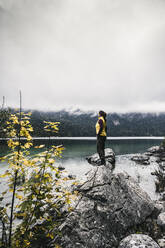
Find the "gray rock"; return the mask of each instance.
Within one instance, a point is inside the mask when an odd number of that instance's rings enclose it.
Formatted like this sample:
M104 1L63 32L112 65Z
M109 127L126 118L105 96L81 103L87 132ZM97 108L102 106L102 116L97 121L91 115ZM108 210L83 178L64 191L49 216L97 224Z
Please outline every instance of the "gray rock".
M115 154L111 148L106 148L105 151L105 156L106 164L109 163L114 164L115 162ZM86 159L88 162L89 163L93 165L100 165L101 163L101 161L99 157L98 153L97 153L93 154L93 155L86 158Z
M69 174L68 177L70 179L76 179L76 175Z
M150 237L148 235L138 234L132 234L125 238L121 241L119 247L117 248L148 248L146 247L155 248L160 248L158 244Z
M152 156L152 153L150 152L144 152L144 155L148 156Z
M146 165L150 164L149 160L149 156L142 154L138 154L134 155L131 159L131 160L141 164Z
M165 188L165 172L161 169L159 168L157 171L156 169L154 173L151 174L154 174L156 177L155 184L156 188L156 192L164 192Z
M165 147L161 146L154 146L150 148L147 150L147 151L150 156L154 156L159 157L160 161L165 161Z
M58 169L61 171L65 170L65 167L61 165L60 166L59 164Z
M160 213L157 219L157 224L165 230L165 212L161 213Z
M150 148L146 151L152 154L159 153L160 151L160 146L154 146Z
M106 166L97 166L92 169L88 175L87 181L78 188L81 194L77 207L68 217L61 227L62 237L61 246L65 248L78 248L76 247L85 248L85 247L92 248L92 247L99 248L115 248L124 235L125 236L130 228L144 222L147 217L154 211L154 205L150 198L128 174L112 174L110 169ZM80 243L77 247L76 243Z
M165 238L160 239L158 241L158 245L159 243L160 248L165 248Z
M161 192L160 195L160 199L161 201L165 201L165 191L163 192Z
M160 168L164 171L165 171L165 161L160 161L159 164Z
M159 200L155 201L155 206L154 213L152 214L156 214L154 215L158 217L159 214L165 212L165 202L163 201L157 201Z

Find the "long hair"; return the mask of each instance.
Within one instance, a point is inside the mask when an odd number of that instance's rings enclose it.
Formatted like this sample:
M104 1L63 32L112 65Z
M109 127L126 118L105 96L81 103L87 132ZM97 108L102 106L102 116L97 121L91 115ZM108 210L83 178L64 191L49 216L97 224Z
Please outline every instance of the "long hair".
M105 112L101 110L100 112L99 110L99 115L103 117L106 122L106 116L107 116L106 112Z

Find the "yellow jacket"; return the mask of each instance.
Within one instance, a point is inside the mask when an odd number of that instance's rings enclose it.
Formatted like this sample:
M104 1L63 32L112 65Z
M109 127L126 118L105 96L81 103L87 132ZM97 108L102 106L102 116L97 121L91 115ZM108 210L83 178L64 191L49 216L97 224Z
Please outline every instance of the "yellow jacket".
M107 135L106 132L106 123L103 117L101 115L98 119L97 123L96 124L96 134L98 134L100 130L100 126L99 122L100 118L103 122L103 129L100 134L100 136L106 136Z

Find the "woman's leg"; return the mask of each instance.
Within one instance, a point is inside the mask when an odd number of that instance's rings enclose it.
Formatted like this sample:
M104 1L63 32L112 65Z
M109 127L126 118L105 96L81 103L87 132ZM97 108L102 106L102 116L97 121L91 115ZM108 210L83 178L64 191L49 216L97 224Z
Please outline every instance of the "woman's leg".
M98 136L97 139L97 151L99 155L101 162L101 164L105 164L105 150L104 152L105 146L105 139L107 139L103 136Z

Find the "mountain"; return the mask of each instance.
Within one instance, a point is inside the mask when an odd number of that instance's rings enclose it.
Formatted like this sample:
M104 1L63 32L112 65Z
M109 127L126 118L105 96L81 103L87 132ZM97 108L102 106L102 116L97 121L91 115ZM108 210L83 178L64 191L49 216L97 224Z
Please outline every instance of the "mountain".
M32 124L35 130L34 136L47 136L47 132L46 134L43 130L44 123L43 125L43 120L50 121L60 121L60 130L58 136L67 136L71 137L86 136L86 137L91 136L95 136L95 126L97 119L97 113L93 112L84 112L80 110L70 111L72 112L64 110L56 112L48 112L32 111ZM158 113L160 114L152 113L127 113L123 114L113 113L109 113L107 116L108 136L165 136L165 113Z
M69 111L64 110L53 112L46 112L34 110L30 112L32 112L31 119L31 123L34 129L33 136L38 137L36 136L43 137L48 136L48 133L44 131L44 121L51 121L60 122L60 126L59 133L55 136L70 137L90 137L95 136L95 125L98 118L97 113L92 111L86 112L82 111L78 109L79 110ZM108 113L107 116L107 125L108 129L107 132L108 136L165 136L165 113L127 113L123 114L115 113ZM1 116L1 127L3 127L4 118L5 117ZM0 136L5 137L1 129ZM54 133L50 133L49 132L50 136L54 136ZM11 110L12 114L15 110Z

